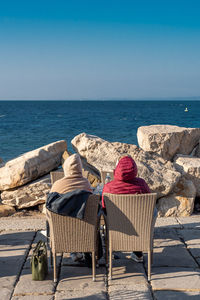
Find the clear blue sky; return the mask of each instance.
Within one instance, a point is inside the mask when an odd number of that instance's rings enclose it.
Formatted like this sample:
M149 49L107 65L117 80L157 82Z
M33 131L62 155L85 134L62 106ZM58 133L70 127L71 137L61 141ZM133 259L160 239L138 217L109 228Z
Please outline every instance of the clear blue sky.
M200 0L107 0L53 0L0 0L0 99L98 99L134 99L200 96Z

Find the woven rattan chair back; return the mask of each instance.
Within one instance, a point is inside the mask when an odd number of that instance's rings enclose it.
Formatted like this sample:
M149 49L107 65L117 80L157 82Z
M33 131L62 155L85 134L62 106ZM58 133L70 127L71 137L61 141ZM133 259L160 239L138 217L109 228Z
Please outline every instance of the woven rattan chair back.
M59 215L47 210L46 214L50 229L50 243L54 261L54 281L58 280L57 279L56 272L56 254L59 253L82 252L92 252L92 261L93 279L95 282L95 259L96 245L97 219L97 215L99 200L99 195L90 195L88 199L83 220L66 216Z
M153 246L153 230L154 226L153 217L157 193L130 195L119 195L104 193L104 199L106 207L107 213L107 224L109 235L109 242L110 264L110 278L112 278L112 251L122 251L126 252L133 251L141 251L148 252L148 278L150 281L151 265L151 258Z
M112 181L114 178L114 176L113 171L101 171L100 173L101 179L101 183L105 184L105 181L107 173L109 173Z
M92 265L93 281L95 281L95 255L97 244L96 240L97 232L97 215L99 202L100 200L98 195L90 195L88 198L83 220L66 216L59 215L52 212L46 209L47 220L49 224L50 232L50 246L53 254L54 276L54 281L57 282L56 265L56 253L83 252L92 252ZM64 172L53 171L51 174L51 184L60 179L64 176Z

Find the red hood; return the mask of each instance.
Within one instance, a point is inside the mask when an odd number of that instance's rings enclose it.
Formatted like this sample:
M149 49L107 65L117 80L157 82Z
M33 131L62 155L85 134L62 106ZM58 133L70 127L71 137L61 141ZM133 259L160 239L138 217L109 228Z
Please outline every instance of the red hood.
M126 182L132 181L137 175L137 166L135 162L131 157L127 156L126 156L122 158L121 158L119 162L114 171L114 179L119 180Z

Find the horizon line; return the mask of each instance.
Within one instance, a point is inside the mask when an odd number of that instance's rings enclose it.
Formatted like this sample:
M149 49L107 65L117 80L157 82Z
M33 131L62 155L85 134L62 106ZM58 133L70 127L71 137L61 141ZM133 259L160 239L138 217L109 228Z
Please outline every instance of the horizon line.
M152 98L134 99L127 99L123 98L119 99L0 99L0 101L4 102L9 101L61 101L100 101L104 102L109 101L200 101L200 97L192 97L184 98L178 97L173 98L169 97L171 98Z

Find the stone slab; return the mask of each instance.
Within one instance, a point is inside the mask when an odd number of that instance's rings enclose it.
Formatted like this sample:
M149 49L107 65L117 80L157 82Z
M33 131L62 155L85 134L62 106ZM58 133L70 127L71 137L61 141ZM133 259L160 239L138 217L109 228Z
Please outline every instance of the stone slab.
M155 293L154 291L155 299L158 300L188 300L190 297L193 300L199 300L200 298L200 292L187 292L181 291L183 292L169 291L156 291Z
M114 260L113 261L112 276L112 280L108 280L108 286L110 291L112 291L116 289L119 285L122 286L134 286L139 284L140 285L146 286L147 284L147 280L144 267L143 264L134 262L130 257L130 253L129 255L127 254L126 258L122 258Z
M15 296L10 299L12 300L54 300L54 296L52 295L28 295L26 296Z
M102 292L95 292L94 290L90 290L84 291L84 295L82 291L74 291L68 290L66 291L56 291L55 296L55 300L66 300L70 299L83 300L107 300L107 298L106 293Z
M31 243L35 234L35 232L31 231L21 231L23 232L12 231L8 232L4 231L0 233L0 248L4 248L12 246L17 247L15 246L19 246L24 248L29 247L29 246Z
M53 281L53 269L51 269L50 268L49 273L44 281L33 281L32 278L31 270L29 269L24 269L21 274L20 278L15 288L13 296L31 295L46 294L53 295L55 289L55 285L56 285Z
M173 228L164 227L164 228L159 227L154 229L154 248L161 247L175 246L179 246L183 247L184 246L183 242L181 242L176 230Z
M104 272L105 272L104 268L96 268L96 282L92 281L92 268L82 267L63 266L61 269L60 276L60 280L57 287L57 291L66 291L70 290L75 292L82 291L83 295L86 291L91 290L96 292L94 293L101 293L102 291L106 292L105 281L105 276Z
M6 300L10 299L10 295L11 296L14 289L14 286L17 279L17 276L15 275L11 275L13 276L5 276L0 278L0 299L2 300Z
M196 260L200 268L200 258L196 258Z
M117 288L115 291L109 292L109 299L112 300L134 300L151 300L153 299L151 294L148 288L146 287L140 288L142 287L133 286L132 288L125 286L122 287L120 284L118 291Z
M151 283L153 291L164 290L184 291L199 292L200 290L200 270L198 269L195 270L191 268L171 267L152 267Z
M155 227L165 227L176 228L180 228L182 227L179 223L175 217L160 217L156 219L156 222Z
M181 224L183 228L187 229L190 228L195 229L199 229L200 231L200 214L198 215L193 215L189 217L177 217L177 221Z
M22 268L23 264L25 260L26 250L12 250L12 248L10 248L6 250L8 251L2 250L0 252L0 277L9 276L15 275L13 276L18 276Z
M200 258L200 231L198 230L192 229L194 230L188 229L184 229L179 231L180 236L182 237L187 246L187 247L195 258Z
M1 285L0 294L0 299L5 300L9 299L13 291L16 282L18 278L25 260L30 244L34 236L35 232L7 232L3 231L0 236L0 287Z
M197 268L198 266L194 259L193 258L189 253L185 247L181 247L171 246L173 247L167 246L169 247L159 248L154 248L153 257L153 266L156 267L190 267ZM147 268L147 255L144 256L145 260L145 264Z
M7 231L11 231L16 230L14 231L19 231L34 230L32 231L40 230L44 230L46 227L46 218L45 216L41 218L32 218L24 217L26 218L21 217L11 218L13 217L4 218L0 218L0 231L6 230Z

